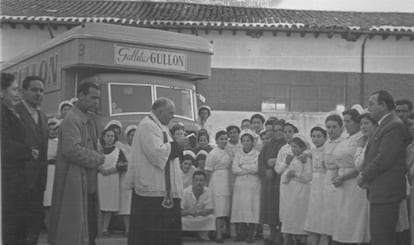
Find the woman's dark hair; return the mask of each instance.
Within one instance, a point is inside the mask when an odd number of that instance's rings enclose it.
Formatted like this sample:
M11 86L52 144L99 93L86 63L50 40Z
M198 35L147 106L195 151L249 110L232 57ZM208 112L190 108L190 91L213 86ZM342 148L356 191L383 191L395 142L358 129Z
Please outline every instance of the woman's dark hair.
M260 114L256 113L257 114L253 114L250 119L251 124L252 122L255 118L259 119L263 124L265 122L265 118Z
M330 115L326 118L325 123L325 125L328 121L332 121L337 122L340 127L343 127L343 119L339 116L341 115L334 114L332 115Z
M398 105L407 105L409 111L411 112L413 108L413 104L410 100L406 99L399 99L401 100L396 100L395 103L396 107Z
M9 73L5 73L1 72L1 90L5 90L10 87L12 83L15 79L15 77L14 75Z
M266 121L264 125L266 126L271 125L273 126L277 120L276 118L276 120L270 119Z
M311 131L311 136L314 131L318 131L321 132L325 139L327 138L327 131L321 127L320 126L316 126L312 128Z
M276 121L275 120L274 125L278 125L282 127L282 129L285 125L286 121L284 119L280 119Z
M182 156L181 161L181 162L187 160L191 160L192 165L194 165L194 163L195 159L190 155L188 154L186 154Z
M171 132L171 133L173 136L175 132L179 130L184 130L184 126L180 124L176 124L172 127Z
M296 134L297 133L299 132L298 128L294 125L288 122L287 121L284 125L284 128L288 126L291 126Z
M104 137L106 133L110 131L114 133L114 143L118 141L118 137L116 133L112 130L114 129L108 128L104 130L103 131L99 140L100 143L103 148L105 145Z
M209 116L211 116L211 113L209 109L205 107L201 107L198 111L198 115L200 115L203 110L207 111Z
M207 176L205 172L203 171L198 170L193 173L193 177L191 178L194 178L196 176L204 176L204 179L207 179Z
M217 132L215 136L215 139L218 140L218 138L222 136L223 135L229 136L228 135L227 131L221 130Z
M377 121L374 119L372 117L370 113L363 113L365 114L361 114L359 117L359 121L360 121L364 118L370 120L373 125L377 125Z
M242 134L240 138L241 140L246 136L248 136L254 143L254 138L251 134L247 133L243 133L245 134Z
M241 121L241 125L242 124L247 121L248 122L250 123L250 119L244 119Z
M307 148L305 142L303 142L300 138L294 137L291 142L292 144L292 142L298 145L301 149L305 149Z
M207 137L207 141L210 142L210 138L208 133L207 130L203 129L200 129L197 133L197 142L199 141L200 137L205 136Z
M122 130L120 126L119 128L119 126L115 124L111 124L107 129L109 129L113 131L114 131L115 134L114 128L115 130L115 128L119 129L119 132L123 131Z
M197 164L199 160L206 160L206 157L208 157L204 154L200 154L198 155L197 155L195 160L196 162Z
M228 132L228 134L231 130L236 129L239 134L240 134L241 131L239 127L234 125L231 125L227 127L226 130Z
M360 123L359 116L360 116L359 112L355 109L347 109L349 110L345 110L342 114L343 116L348 115L350 116L352 121L356 123Z

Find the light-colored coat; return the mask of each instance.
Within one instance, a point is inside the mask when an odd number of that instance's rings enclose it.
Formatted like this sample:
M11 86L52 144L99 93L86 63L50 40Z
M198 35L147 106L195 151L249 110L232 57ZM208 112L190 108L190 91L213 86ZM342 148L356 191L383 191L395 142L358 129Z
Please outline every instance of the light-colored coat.
M68 113L60 127L57 157L55 178L52 201L50 230L49 235L49 242L53 245L89 245L87 210L87 199L88 191L87 172L96 168L104 162L104 155L100 154L95 151L98 134L98 130L96 124L96 119L83 113L75 105L69 113Z
M161 197L165 196L165 176L164 169L167 163L171 150L172 137L170 136L168 128L161 124L161 123L153 113L151 113L151 119L148 116L143 119L138 126L133 141L131 155L131 161L128 166L127 175L127 187L133 189L137 195L151 197ZM171 193L173 198L182 198L183 190L183 184L181 176L181 171L178 158L169 161L170 166L171 186ZM167 134L168 138L167 142L164 142L163 131Z

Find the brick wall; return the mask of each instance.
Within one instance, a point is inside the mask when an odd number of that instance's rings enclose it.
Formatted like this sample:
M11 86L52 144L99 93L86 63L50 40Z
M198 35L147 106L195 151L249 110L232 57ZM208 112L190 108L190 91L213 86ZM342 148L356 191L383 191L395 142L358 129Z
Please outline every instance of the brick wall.
M336 104L343 104L349 106L361 102L360 91L360 74L356 73L317 72L305 71L249 70L245 69L221 69L213 68L211 79L197 82L197 90L207 98L207 103L215 110L246 111L260 111L262 100L274 100L281 103L286 103L287 107L289 111L329 111L335 109ZM392 74L365 74L365 83L364 102L365 104L370 93L376 90L383 89L390 91L395 98L407 98L414 101L414 75Z

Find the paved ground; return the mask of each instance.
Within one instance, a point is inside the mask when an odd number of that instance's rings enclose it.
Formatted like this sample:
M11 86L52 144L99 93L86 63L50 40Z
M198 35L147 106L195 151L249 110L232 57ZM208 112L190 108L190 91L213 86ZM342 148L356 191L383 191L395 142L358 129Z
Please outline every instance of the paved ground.
M126 245L127 241L126 237L121 235L110 235L112 236L105 237L101 237L97 239L97 245ZM215 245L219 244L212 241L202 242L197 241L194 238L186 237L183 240L183 245ZM241 242L235 242L231 239L225 239L224 243L222 244L229 245L246 245L249 243ZM42 234L39 241L38 245L48 245L47 240L47 236L46 234ZM259 240L252 243L250 244L254 245L261 245L263 244L263 240Z

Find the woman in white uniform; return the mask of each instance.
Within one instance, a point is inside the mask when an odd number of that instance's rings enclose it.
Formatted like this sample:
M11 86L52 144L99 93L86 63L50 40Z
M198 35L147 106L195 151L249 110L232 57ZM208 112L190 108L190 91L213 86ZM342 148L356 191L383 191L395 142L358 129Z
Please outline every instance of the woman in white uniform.
M112 215L119 212L120 189L119 170L119 163L123 163L127 162L126 157L119 148L115 146L115 143L118 139L115 133L110 129L105 129L102 133L100 141L105 155L105 163L98 168L98 195L99 199L100 209L102 213L102 229L103 235L108 235L108 228Z
M281 177L281 185L286 191L285 200L284 217L281 230L285 238L284 245L293 244L290 242L292 239L294 244L306 244L306 235L308 234L305 230L305 224L311 186L310 185L312 178L312 164L310 156L303 158L300 157L308 147L308 144L304 136L300 134L295 134L290 142L292 154L287 157L285 164L287 164L287 169L283 173Z
M284 136L286 143L279 151L276 159L276 163L274 168L278 175L282 175L289 165L285 163L289 155L291 158L293 155L290 144L294 134L298 132L298 123L293 120L288 120L285 124L283 129L284 133ZM286 186L280 183L280 190L279 213L279 217L282 224L283 225L286 213L285 209L287 205L286 202L288 194ZM284 242L294 242L289 238L284 235Z
M259 224L260 210L260 193L261 183L258 174L258 160L259 152L254 149L254 134L250 129L245 131L241 132L241 136L242 150L236 153L232 166L232 171L236 178L234 188L231 217L231 223L236 223L236 241L247 240L245 241L252 244L255 229L257 224Z
M339 150L338 145L345 139L342 137L343 129L343 121L341 116L337 114L332 114L327 117L325 121L325 125L327 130L328 140L325 144L325 154L324 165L326 169L326 173L324 177L323 196L323 202L322 223L322 234L331 237L333 234L333 227L336 217L335 217L337 209L337 188L333 185L332 180L334 178L338 175L338 167L335 161L334 157L335 153Z
M368 204L365 190L361 189L357 184L358 171L355 164L355 154L357 150L358 142L362 140L363 135L360 129L360 121L359 117L363 110L359 105L343 112L343 117L344 125L348 135L338 146L334 156L338 167L338 176L332 180L333 184L337 189L336 201L338 205L334 221L332 240L341 243L365 243L369 241L367 226L368 214L366 207Z
M217 147L212 150L208 155L206 159L206 163L205 170L209 177L209 187L213 193L214 205L214 213L216 217L216 242L222 243L223 241L222 236L225 218L230 216L230 200L231 196L230 191L230 177L229 177L231 165L231 159L225 150L227 143L228 139L228 135L226 131L222 130L216 133L216 141Z
M325 152L324 146L327 139L327 133L323 126L316 126L311 129L311 138L313 143L315 147L311 150L312 160L312 178L310 196L305 224L305 230L311 234L308 235L307 244L310 245L327 245L329 241L327 236L323 235L322 228L322 218L321 213L325 212L324 211L323 204L323 193L324 179L326 171L324 164Z

